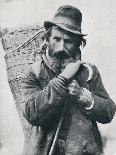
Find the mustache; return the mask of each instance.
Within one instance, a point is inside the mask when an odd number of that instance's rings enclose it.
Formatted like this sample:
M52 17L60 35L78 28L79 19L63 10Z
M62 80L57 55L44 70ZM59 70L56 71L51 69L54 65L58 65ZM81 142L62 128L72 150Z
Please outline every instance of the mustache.
M55 51L55 53L54 53L56 57L62 60L62 59L66 59L70 57L69 51L65 49L61 51Z

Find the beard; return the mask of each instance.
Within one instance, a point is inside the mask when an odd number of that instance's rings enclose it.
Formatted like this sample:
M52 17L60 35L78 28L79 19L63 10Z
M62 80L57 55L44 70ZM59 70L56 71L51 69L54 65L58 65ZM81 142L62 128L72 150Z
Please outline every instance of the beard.
M51 67L52 67L57 70L59 70L59 72L62 72L69 63L73 63L76 62L76 61L81 59L81 53L79 48L79 53L77 50L72 52L72 53L67 50L59 51L53 51L51 48L50 50L49 48L48 53L49 57L48 55L50 61L49 61L51 65Z

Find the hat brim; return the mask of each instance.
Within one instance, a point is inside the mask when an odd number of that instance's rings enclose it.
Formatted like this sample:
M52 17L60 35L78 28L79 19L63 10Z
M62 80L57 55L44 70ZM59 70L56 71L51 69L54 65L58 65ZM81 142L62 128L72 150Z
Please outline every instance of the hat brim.
M86 36L88 34L84 34L76 30L71 30L73 29L69 28L62 24L56 23L49 21L45 21L44 24L45 29L48 30L53 26L57 26L61 28L62 29L75 34L77 35Z

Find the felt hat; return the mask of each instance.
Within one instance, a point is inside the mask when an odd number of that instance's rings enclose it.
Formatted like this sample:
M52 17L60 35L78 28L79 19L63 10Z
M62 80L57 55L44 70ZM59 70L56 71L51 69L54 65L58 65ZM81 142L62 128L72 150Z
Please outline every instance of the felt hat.
M62 29L67 30L65 31L71 32L78 35L85 36L87 35L85 33L84 35L81 31L81 30L82 14L79 9L76 8L72 6L66 5L62 5L64 6L59 7L53 19L53 21L45 21L44 24L45 29L47 30L53 26L57 26L61 28Z

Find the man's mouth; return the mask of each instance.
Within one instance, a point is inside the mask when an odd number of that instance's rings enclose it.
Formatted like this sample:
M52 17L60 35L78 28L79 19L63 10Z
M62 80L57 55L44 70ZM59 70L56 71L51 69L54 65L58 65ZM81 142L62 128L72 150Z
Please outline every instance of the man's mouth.
M57 51L57 53L56 51L54 55L57 59L61 60L68 59L70 56L68 52L69 51Z

